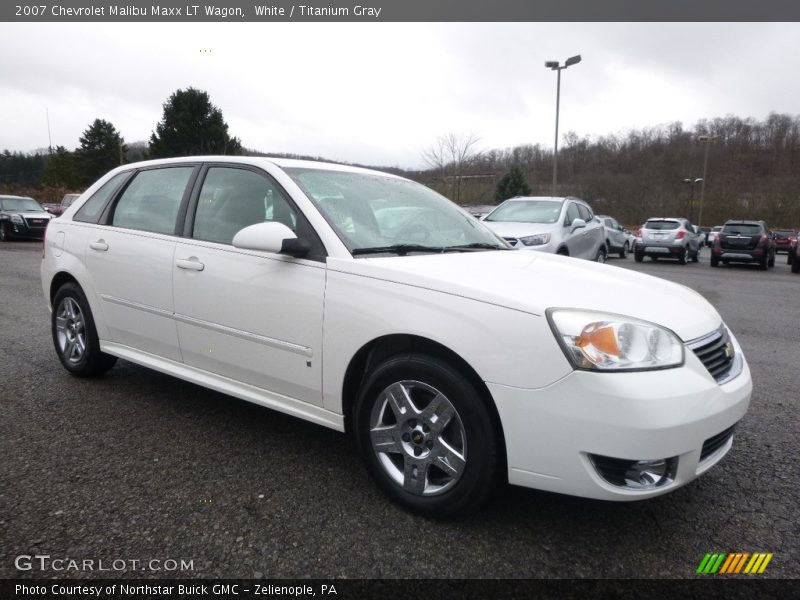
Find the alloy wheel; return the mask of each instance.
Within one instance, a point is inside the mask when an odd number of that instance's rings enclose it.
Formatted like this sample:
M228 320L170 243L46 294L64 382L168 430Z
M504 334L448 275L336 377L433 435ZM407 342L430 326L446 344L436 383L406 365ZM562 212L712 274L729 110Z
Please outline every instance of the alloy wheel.
M56 334L59 350L65 360L72 364L78 364L83 358L86 351L86 343L85 320L82 312L77 302L71 297L67 296L63 298L56 310Z
M402 380L387 386L378 396L370 415L370 438L372 447L384 472L399 486L409 493L421 496L431 496L443 493L455 485L464 473L467 456L466 433L461 419L454 406L446 396L434 387L422 382L410 380Z

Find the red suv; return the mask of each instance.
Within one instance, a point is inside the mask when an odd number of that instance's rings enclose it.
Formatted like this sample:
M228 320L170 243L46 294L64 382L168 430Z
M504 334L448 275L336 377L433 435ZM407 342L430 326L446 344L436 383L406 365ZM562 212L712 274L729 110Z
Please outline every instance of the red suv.
M797 242L798 231L794 229L774 229L773 232L775 236L776 253L781 252L785 252L791 255L791 251Z

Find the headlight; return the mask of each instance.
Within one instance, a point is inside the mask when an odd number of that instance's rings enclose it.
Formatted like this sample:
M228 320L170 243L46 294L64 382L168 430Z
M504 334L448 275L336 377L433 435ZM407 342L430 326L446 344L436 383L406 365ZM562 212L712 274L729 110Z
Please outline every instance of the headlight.
M518 239L526 246L542 245L547 244L550 240L550 233L543 233L545 234L540 234L524 237Z
M574 309L548 309L547 314L551 327L567 357L575 368L584 370L609 371L652 370L681 366L684 361L684 346L677 336L669 330L649 322L626 316Z
M17 214L12 214L11 217L11 222L19 224L23 224L23 220L21 216Z

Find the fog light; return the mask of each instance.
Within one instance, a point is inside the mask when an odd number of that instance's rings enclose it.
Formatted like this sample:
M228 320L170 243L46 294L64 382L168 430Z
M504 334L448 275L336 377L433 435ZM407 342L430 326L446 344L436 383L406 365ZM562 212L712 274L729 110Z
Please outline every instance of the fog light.
M616 486L636 490L646 490L662 486L673 481L677 466L677 457L651 460L635 460L614 458L597 455L590 455L592 463L600 476L609 483Z
M669 461L665 459L657 460L646 460L634 462L625 474L625 482L628 487L637 488L645 488L656 487L666 482L669 478Z

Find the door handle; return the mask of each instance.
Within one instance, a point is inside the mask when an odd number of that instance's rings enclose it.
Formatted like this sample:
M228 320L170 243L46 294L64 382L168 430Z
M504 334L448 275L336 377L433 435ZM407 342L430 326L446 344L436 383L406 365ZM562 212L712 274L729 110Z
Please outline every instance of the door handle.
M177 267L182 269L198 271L204 271L204 264L195 257L191 257L188 259L178 259L176 262Z
M89 243L89 247L94 250L101 251L107 251L109 247L107 243L101 239Z

